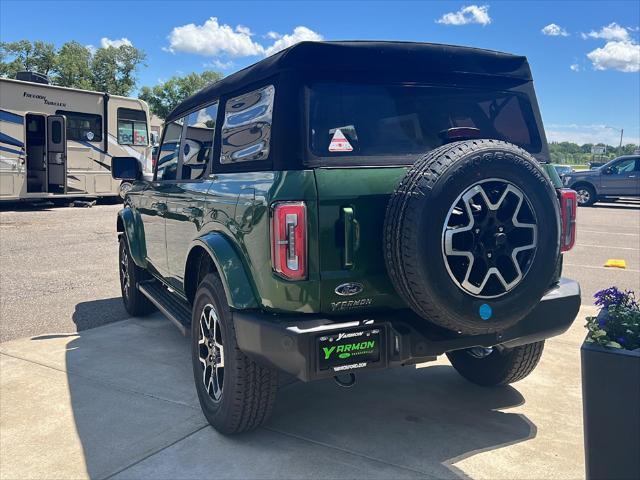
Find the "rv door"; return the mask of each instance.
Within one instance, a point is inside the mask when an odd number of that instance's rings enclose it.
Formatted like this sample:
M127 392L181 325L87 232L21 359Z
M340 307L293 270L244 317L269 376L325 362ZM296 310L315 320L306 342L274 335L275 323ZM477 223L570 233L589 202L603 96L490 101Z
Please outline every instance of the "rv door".
M66 130L66 117L59 115L52 115L47 117L47 135L48 189L49 193L53 193L62 194L66 193L67 153Z

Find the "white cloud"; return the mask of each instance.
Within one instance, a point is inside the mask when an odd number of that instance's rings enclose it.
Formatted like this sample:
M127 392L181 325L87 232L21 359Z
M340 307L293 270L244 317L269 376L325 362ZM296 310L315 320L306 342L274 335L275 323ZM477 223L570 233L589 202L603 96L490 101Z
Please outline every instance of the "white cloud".
M640 45L631 41L609 41L602 47L594 50L586 55L592 61L593 65L596 70L604 70L613 69L625 72L636 72L640 71Z
M620 131L602 124L547 124L545 128L548 141L562 142L563 141L572 142L581 145L587 143L595 144L600 143L617 146L620 141ZM628 143L640 144L640 133L638 127L634 128L625 128L623 139L623 144L630 144Z
M94 55L97 49L94 45L90 44L86 45L85 44L85 48L89 51L91 55Z
M565 37L570 35L569 34L565 29L554 23L552 23L542 28L541 31L544 35L551 36L561 36Z
M569 68L573 71L576 72L580 71L580 67L579 64L575 63L573 64L571 64Z
M264 54L264 48L251 39L252 34L247 27L239 25L234 29L228 25L219 23L217 17L211 17L202 25L196 25L192 23L174 28L169 35L170 44L167 50L173 53L178 52L184 52L210 56L214 56L223 54L232 57L254 56Z
M269 32L275 40L275 42L269 47L265 49L265 55L269 56L302 41L319 41L323 40L323 36L312 30L304 26L296 26L291 34L280 35L275 32ZM273 34L277 35L274 38Z
M587 34L582 33L582 38L592 38L610 40L626 41L629 40L629 32L626 28L619 25L615 22L613 22L608 25L603 27L598 31L592 31Z
M107 48L111 47L118 48L122 46L132 46L132 42L128 39L124 37L119 39L110 39L106 37L102 37L100 43L102 48Z
M216 17L211 17L201 25L189 24L173 28L169 36L169 46L165 50L175 53L183 52L215 57L219 56L233 58L263 55L268 56L295 44L301 41L318 41L323 39L322 35L304 26L296 26L292 33L283 35L273 31L267 32L266 37L274 41L271 46L264 46L252 39L253 33L249 28L243 25L239 25L234 28L226 24L220 24ZM213 61L212 65L218 68L229 68L233 64L218 59Z
M441 18L437 20L437 23L448 25L457 25L455 26L470 24L480 24L485 26L492 22L488 12L489 6L487 5L480 6L474 5L470 5L462 8L458 11L444 14Z

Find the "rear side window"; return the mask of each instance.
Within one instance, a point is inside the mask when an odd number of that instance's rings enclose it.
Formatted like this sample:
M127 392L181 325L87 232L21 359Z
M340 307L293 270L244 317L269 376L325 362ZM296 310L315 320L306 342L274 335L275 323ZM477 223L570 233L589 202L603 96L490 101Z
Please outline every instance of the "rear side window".
M77 112L57 110L56 115L65 115L67 123L67 140L79 141L102 142L102 117L99 115Z
M269 156L273 107L275 87L271 85L228 100L225 105L225 113L221 136L222 141L220 163L225 164L264 160Z
M540 152L541 143L533 113L527 99L513 92L406 85L364 85L327 83L313 85L309 90L309 148L316 157L347 158L379 156L412 157L442 145L446 140L449 129L457 127L467 127L478 130L477 137L505 140L516 144L533 153Z
M183 123L183 119L179 119L165 125L165 131L163 141L160 147L159 156L157 163L156 179L159 181L170 180L176 180L179 155L180 144L182 133Z
M213 145L216 122L218 110L218 102L188 115L185 139L183 146L183 156L182 179L198 179L204 176L211 159L213 152Z
M148 145L148 133L146 113L144 111L125 108L118 108L117 112L118 132L118 143L124 145Z

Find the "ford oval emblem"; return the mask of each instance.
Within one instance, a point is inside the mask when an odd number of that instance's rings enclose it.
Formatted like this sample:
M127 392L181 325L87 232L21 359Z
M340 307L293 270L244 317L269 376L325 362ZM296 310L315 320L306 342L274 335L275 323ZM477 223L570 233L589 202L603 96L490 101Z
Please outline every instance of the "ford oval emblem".
M361 293L364 289L363 285L359 283L345 283L340 285L335 288L335 294L342 296L351 296L356 295Z

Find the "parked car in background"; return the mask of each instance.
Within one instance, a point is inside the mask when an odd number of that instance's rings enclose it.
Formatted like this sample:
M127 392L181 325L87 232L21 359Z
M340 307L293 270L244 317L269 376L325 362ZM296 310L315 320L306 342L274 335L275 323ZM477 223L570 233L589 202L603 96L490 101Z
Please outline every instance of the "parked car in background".
M577 191L578 204L582 206L591 206L599 200L607 198L632 197L640 197L640 155L629 155L619 157L593 170L572 173L564 176L563 180L564 186Z

